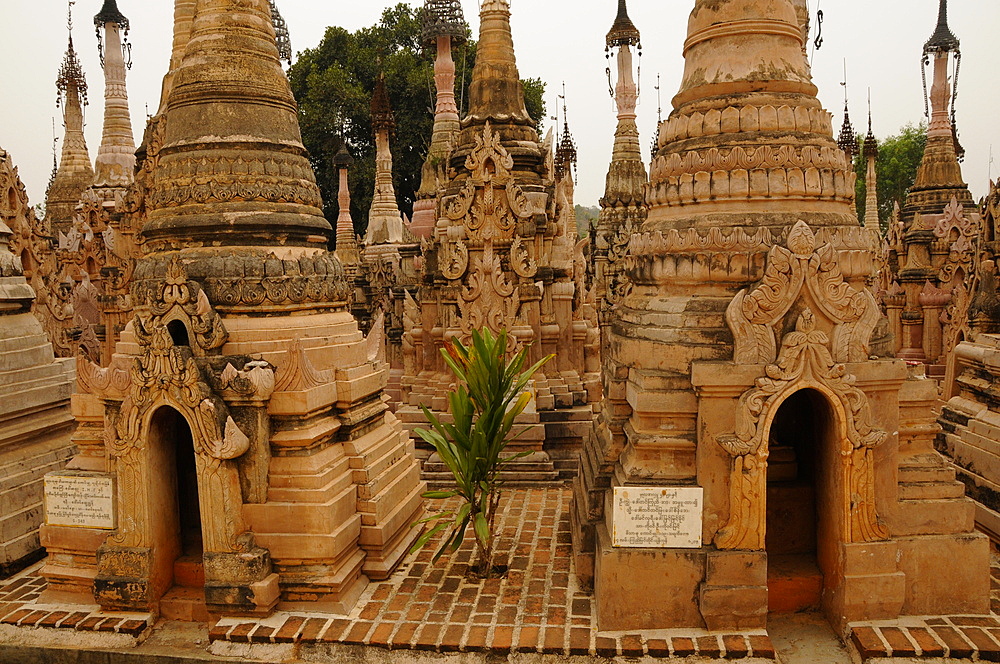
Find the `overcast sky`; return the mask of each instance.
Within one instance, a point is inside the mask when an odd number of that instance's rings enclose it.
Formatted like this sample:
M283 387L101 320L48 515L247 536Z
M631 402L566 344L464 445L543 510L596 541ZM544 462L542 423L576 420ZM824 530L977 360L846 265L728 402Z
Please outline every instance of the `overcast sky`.
M894 134L902 125L923 120L924 106L919 64L922 46L935 28L938 0L810 0L814 17L817 9L824 11L823 46L813 54L813 74L823 104L835 114L835 127L842 121L844 57L847 61L851 116L857 129L864 130L867 121L866 92L870 86L876 136ZM578 204L595 205L603 192L615 124L614 108L608 93L603 39L616 14L617 0L512 0L512 26L520 75L547 81L550 116L563 80L566 84L569 120L579 148ZM56 117L57 135L62 135L54 82L66 47L65 0L2 0L3 11L0 29L0 87L4 92L0 112L0 146L12 153L33 204L42 201L52 165L52 118ZM991 168L994 180L1000 172L1000 132L996 114L1000 108L995 39L1000 32L1000 3L995 0L951 0L949 25L962 42L963 57L957 111L961 139L967 151L963 172L976 199L987 192L991 144L999 156ZM660 74L663 117L669 115L671 98L677 91L683 67L682 47L692 0L630 0L630 15L643 36L639 117L642 145L650 145L657 116L657 78ZM170 51L173 3L168 0L118 0L119 8L131 20L132 65L128 83L135 137L140 140L147 111L155 110ZM327 25L340 25L350 30L376 23L383 9L395 3L382 0L276 0L290 30L294 51L317 46ZM103 73L99 66L93 19L103 0L76 1L74 40L91 88L86 133L92 160L100 142L103 107ZM474 33L478 32L478 1L462 0Z

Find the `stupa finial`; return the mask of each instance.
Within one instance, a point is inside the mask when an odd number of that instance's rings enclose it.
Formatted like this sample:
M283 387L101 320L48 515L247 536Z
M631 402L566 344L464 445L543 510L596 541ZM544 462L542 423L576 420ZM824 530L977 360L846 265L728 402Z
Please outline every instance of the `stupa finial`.
M943 52L958 52L960 47L960 41L949 28L948 21L948 17L947 0L939 0L939 11L937 24L934 32L925 44L923 50L924 54Z
M849 102L847 80L846 58L844 64L844 80L840 83L844 88L844 121L837 142L839 147L844 151L848 158L850 162L858 150L858 144L857 135L850 120L849 111Z
M67 96L75 91L79 96L80 102L85 107L88 103L86 78L73 44L73 23L72 10L75 0L69 0L67 16L68 44L64 58L58 74L56 84L58 91L57 106L64 108Z
M566 98L566 87L564 81L562 87L563 91L559 98L562 102L563 122L563 126L556 150L554 161L555 170L558 177L562 177L568 173L575 173L575 169L578 161L578 153L576 145L568 124L568 118Z
M468 24L465 20L460 0L425 0L421 16L422 22L422 29L421 38L424 44L429 47L435 46L439 37L449 37L455 46L464 43L467 39Z
M618 13L611 29L606 36L606 49L624 45L634 46L638 45L641 49L641 37L639 31L628 15L626 0L618 0Z

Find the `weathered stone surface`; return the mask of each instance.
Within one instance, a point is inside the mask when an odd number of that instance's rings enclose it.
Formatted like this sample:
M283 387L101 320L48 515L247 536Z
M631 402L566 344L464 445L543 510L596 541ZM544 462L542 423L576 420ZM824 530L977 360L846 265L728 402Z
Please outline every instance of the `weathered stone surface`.
M761 625L771 596L772 610L794 610L817 603L838 630L853 620L893 618L926 612L986 611L986 562L980 554L984 539L972 533L972 507L946 474L932 447L934 386L924 375L910 375L902 362L888 358L882 315L867 283L874 270L870 233L859 225L853 209L853 176L848 158L834 141L829 114L819 106L805 56L806 18L790 0L722 2L695 0L685 47L685 75L670 118L662 125L645 200L649 215L624 242L629 287L603 322L605 403L585 451L585 470L576 486L575 557L582 561L592 549L596 558L594 583L601 629L624 629L633 621L648 627L725 626L732 620ZM640 580L666 574L679 549L636 551L610 548L600 535L611 527L610 492L621 487L693 484L704 488L703 560L685 565L696 585L666 583L673 611L654 617L633 599L643 593ZM929 569L968 546L970 567L955 579L972 599L966 605L950 590L933 584L948 576ZM757 556L771 572L725 564L722 553ZM623 595L614 595L607 581L610 569ZM738 619L725 614L728 601L738 608ZM935 597L920 605L915 596Z
M279 63L268 1L213 0L193 6L177 2L175 56L164 90L166 98L147 135L141 172L150 174L133 187L144 203L131 211L130 223L141 224L146 243L130 277L132 316L106 366L80 360L82 393L75 402L82 429L80 463L93 469L106 456L118 488L118 527L95 552L90 538L74 539L55 527L45 534L54 557L44 571L52 584L79 589L89 575L101 606L156 611L163 595L175 582L201 585L208 610L237 614L266 614L280 602L313 602L346 613L368 581L391 573L419 532L409 526L421 514L420 483L410 441L382 401L388 368L373 339L364 337L347 309L348 286L341 263L325 250L330 227L321 214L315 180L302 147L289 85ZM204 578L183 572L193 555Z

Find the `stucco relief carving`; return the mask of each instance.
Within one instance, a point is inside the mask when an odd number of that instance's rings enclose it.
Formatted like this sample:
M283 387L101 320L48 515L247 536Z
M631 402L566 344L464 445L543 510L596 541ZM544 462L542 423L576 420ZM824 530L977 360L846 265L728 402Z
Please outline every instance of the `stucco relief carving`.
M968 283L978 272L978 246L981 233L981 219L978 213L966 215L962 206L954 195L944 211L944 215L935 225L933 230L934 236L948 244L948 255L938 274L938 281L943 284Z
M865 289L857 290L846 282L838 264L838 252L829 244L817 248L815 236L806 223L798 221L789 235L786 248L775 246L770 251L764 277L756 288L740 290L727 309L726 318L735 340L734 362L741 364L768 364L774 361L777 351L776 328L804 291L808 291L819 310L833 322L832 356L839 362L860 362L870 356L870 340L880 316L874 297Z
M661 145L683 139L718 135L724 133L768 131L788 131L813 132L833 136L832 115L824 109L799 107L765 105L758 106L729 107L722 109L712 109L705 113L698 112L687 115L672 115L669 120L661 124L659 141Z
M769 431L775 411L787 397L802 389L816 389L832 403L837 434L833 438L840 441L838 467L829 471L839 473L843 489L840 508L847 542L871 541L888 538L888 531L878 520L875 506L873 449L887 439L888 433L873 426L868 397L855 384L855 377L847 372L844 365L835 361L828 348L830 341L826 333L816 329L815 314L808 307L798 318L795 330L784 336L777 362L765 367L765 376L758 379L755 386L741 396L737 408L735 433L717 437L717 441L734 459L730 482L730 513L728 522L717 533L715 544L722 549L764 549L766 506L765 502Z
M482 133L475 137L476 143L465 164L470 173L468 180L458 195L444 202L445 214L452 222L463 222L470 241L476 246L486 242L498 243L511 241L518 222L532 217L533 209L531 203L514 179L511 172L514 166L513 158L502 144L500 135L495 133L487 121Z
M159 208L196 203L242 201L260 201L293 203L319 207L321 203L320 194L308 162L299 155L285 155L269 152L266 157L254 157L243 154L233 157L226 156L198 157L178 156L162 160L155 182L148 196L154 207Z
M837 147L795 146L788 145L778 146L764 145L748 148L738 146L728 149L711 148L703 151L694 150L683 153L674 153L656 158L651 167L651 178L657 180L672 176L703 172L764 169L815 169L845 170L849 169L844 152Z
M514 286L508 282L501 268L500 257L494 252L492 243L487 242L482 254L476 258L466 286L457 302L461 313L460 324L464 336L470 337L473 330L478 330L487 327L494 331L502 329L511 329L516 325L519 302Z
M332 369L320 370L315 367L307 355L299 337L294 337L286 355L287 360L284 364L278 367L274 390L278 392L308 390L326 384L334 383L334 377Z
M176 256L166 264L165 274L162 279L136 283L133 288L133 298L136 304L136 314L133 320L135 334L141 345L150 345L154 330L175 320L181 321L189 335L193 337L191 347L197 354L203 355L219 350L229 337L220 317L212 307L204 291L197 282L188 279L185 268Z
M520 237L515 237L511 245L510 252L510 259L511 267L517 275L526 278L531 278L535 276L537 272L537 264L529 250Z
M456 280L462 278L468 269L469 261L469 254L467 246L463 241L459 239L445 244L439 261L442 274L446 279Z
M176 347L166 327L159 325L148 336L139 339L143 354L135 359L129 373L129 389L113 421L113 435L108 436L108 446L119 480L119 510L123 517L111 541L116 545L128 547L148 546L152 537L149 520L149 501L141 494L151 473L160 471L150 467L149 448L151 419L154 412L163 406L171 407L181 414L190 428L199 476L198 491L204 517L210 527L203 529L206 551L229 552L247 550L251 543L243 536L246 529L239 516L241 501L238 472L232 460L241 456L249 449L250 439L236 424L223 400L210 387L201 374L189 346Z

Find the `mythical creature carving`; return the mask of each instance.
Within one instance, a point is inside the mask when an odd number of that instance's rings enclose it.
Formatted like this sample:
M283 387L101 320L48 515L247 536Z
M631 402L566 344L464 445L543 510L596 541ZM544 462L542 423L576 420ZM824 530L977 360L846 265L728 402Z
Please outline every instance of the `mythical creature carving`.
M734 457L730 486L730 514L728 522L717 532L716 543L720 549L764 549L766 466L769 451L767 441L772 415L788 396L800 390L809 388L817 390L834 403L836 439L840 441L838 468L829 470L840 474L845 533L849 542L871 541L888 538L888 531L878 520L875 507L873 449L887 439L888 433L873 426L868 398L855 384L855 377L847 373L845 366L835 361L828 348L830 338L822 331L816 329L815 314L807 307L798 318L795 330L784 336L777 362L765 367L765 376L758 379L755 386L741 396L737 409L735 433L717 437L718 444Z
M734 361L740 364L770 364L776 357L776 327L805 290L809 292L816 306L834 322L833 337L833 357L840 362L860 362L870 356L870 341L880 316L877 304L868 289L857 290L846 282L840 269L836 250L829 244L816 248L816 237L806 223L798 221L787 238L788 249L778 246L771 247L763 280L753 290L741 290L727 308L726 319L733 333L735 342Z
M633 285L627 273L634 256L629 245L633 242L635 227L634 218L628 214L624 221L615 230L608 240L607 261L605 268L605 285L606 290L604 299L607 306L617 305L627 294Z

